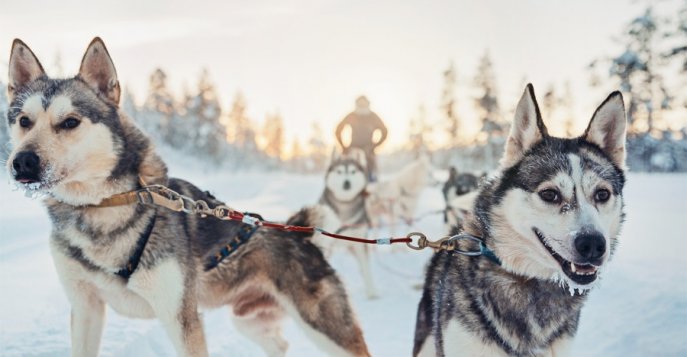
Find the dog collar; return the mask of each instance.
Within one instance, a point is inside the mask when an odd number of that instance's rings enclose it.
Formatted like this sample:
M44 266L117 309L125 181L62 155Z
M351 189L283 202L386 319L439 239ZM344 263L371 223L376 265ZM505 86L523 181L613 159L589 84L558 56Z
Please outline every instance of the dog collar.
M88 206L95 208L100 208L122 206L137 204L142 204L160 206L178 212L184 211L188 213L192 212L192 206L193 202L190 202L181 195L170 189L162 185L147 185L143 179L139 177L139 188L135 190L125 192L113 195L104 199L98 204Z

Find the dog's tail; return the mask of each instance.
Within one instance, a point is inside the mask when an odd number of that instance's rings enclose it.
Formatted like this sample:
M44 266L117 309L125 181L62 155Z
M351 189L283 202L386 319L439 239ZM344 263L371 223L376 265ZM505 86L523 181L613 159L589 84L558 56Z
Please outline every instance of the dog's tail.
M318 227L327 230L335 229L340 226L340 223L334 212L329 208L323 205L313 205L315 206L305 207L301 209L287 220L286 224L294 226L313 227ZM314 235L311 233L292 233L296 236L304 238L310 238Z

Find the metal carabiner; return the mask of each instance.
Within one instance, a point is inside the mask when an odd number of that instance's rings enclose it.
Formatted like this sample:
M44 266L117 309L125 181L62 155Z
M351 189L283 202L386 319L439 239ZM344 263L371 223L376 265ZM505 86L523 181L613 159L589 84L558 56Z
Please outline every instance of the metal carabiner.
M213 214L213 210L210 209L206 201L202 200L197 200L199 201L196 201L193 208L193 212L200 215L200 216L204 218L208 216Z
M462 255L471 256L478 256L483 255L485 248L483 240L477 237L467 233L461 233L450 237L449 240L455 242L455 246L454 251ZM468 251L462 250L457 248L458 246L457 242L460 240L470 240L479 243L479 250L473 251Z

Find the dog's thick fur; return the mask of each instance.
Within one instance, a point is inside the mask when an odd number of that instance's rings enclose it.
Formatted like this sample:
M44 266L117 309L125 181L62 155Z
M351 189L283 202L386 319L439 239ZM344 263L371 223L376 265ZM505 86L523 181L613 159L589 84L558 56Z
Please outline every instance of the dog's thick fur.
M236 235L242 224L194 216L145 205L96 207L104 198L137 188L139 177L149 184L164 184L182 194L217 205L222 203L184 180L168 179L166 166L155 153L149 141L118 108L120 89L114 66L102 41L97 37L87 48L78 76L68 79L49 79L32 51L18 39L13 44L9 66L9 95L11 102L8 118L13 149L8 164L9 171L20 184L47 194L45 202L53 225L50 243L56 269L72 307L71 318L72 354L76 356L95 356L98 352L103 328L106 303L122 315L141 318L159 318L179 354L185 356L206 356L207 350L198 309L228 306L240 330L258 343L268 355L284 355L288 344L280 335L280 320L285 314L291 315L327 354L368 356L367 347L341 282L318 248L303 235L261 228L216 268L205 272L204 264ZM152 230L136 270L127 279L115 273L128 264L143 233ZM290 224L319 225L320 213L306 208L290 219Z
M449 168L449 176L442 188L442 192L445 203L444 217L445 231L450 231L451 228L458 225L464 220L467 213L472 207L477 196L477 189L480 182L486 177L486 173L478 176L468 172L460 172L454 167Z
M622 96L616 91L596 110L585 133L580 138L564 139L549 136L542 119L530 84L519 103L501 164L501 173L484 184L464 227L467 232L483 238L484 242L503 262L499 265L484 257L470 257L447 251L436 252L429 265L423 294L418 310L413 356L560 356L565 354L577 330L580 313L588 291L613 253L624 216L622 191L624 183L626 121ZM462 249L475 249L474 244L461 243Z
M387 225L391 235L395 236L395 230L399 220L403 221L407 224L412 224L421 192L426 186L431 170L431 164L428 156L424 155L409 163L393 176L382 181L368 185L368 196L366 202L366 209L370 218L372 227L379 227L383 224Z

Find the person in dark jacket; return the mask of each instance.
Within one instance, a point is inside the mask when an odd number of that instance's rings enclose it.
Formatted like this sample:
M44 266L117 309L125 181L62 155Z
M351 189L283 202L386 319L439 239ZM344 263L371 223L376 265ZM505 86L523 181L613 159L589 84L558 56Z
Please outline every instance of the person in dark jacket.
M379 146L386 140L388 132L386 127L378 115L370 110L370 102L365 96L361 96L356 99L356 109L345 117L338 125L336 129L336 136L337 140L343 149L346 150L353 147L362 149L366 153L368 169L368 173L371 183L377 180L377 169L375 153L375 149ZM343 145L342 132L346 126L350 126L351 130L351 143L347 146ZM380 131L380 138L375 142L374 137L376 131Z

